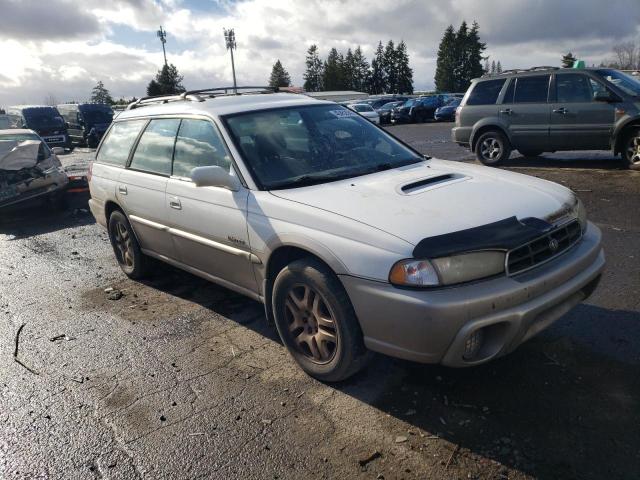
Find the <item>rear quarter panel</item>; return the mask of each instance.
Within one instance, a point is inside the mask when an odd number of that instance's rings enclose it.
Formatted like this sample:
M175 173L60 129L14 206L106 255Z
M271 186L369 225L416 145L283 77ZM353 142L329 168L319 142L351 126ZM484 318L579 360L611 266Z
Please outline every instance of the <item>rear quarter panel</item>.
M116 187L121 169L122 168L99 163L93 163L91 180L89 183L90 197L91 195L90 204L91 210L97 222L105 227L107 226L107 220L105 214L105 204L110 201L116 202Z

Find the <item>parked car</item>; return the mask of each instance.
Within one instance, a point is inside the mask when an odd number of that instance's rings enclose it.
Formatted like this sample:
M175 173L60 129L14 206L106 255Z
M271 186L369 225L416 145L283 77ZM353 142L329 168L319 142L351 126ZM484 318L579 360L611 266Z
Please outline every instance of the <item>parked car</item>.
M79 145L86 146L93 148L97 147L104 133L113 120L114 113L110 105L103 104L63 104L56 106L65 121L69 136L73 145Z
M406 96L396 95L385 95L387 96L377 97L371 98L365 101L359 103L367 103L373 107L375 111L380 108L387 103L392 102L399 102L397 101L404 102L410 99Z
M455 121L455 113L457 109L461 102L461 98L451 98L444 106L440 107L435 111L434 116L435 121Z
M36 132L26 129L6 129L0 131L0 207L5 207L38 197L48 197L52 205L61 205L63 201L63 195L68 183L68 179L56 154L65 151L60 147L50 149L40 136Z
M223 90L210 89L168 98L141 100L116 118L98 149L90 180L90 208L98 223L107 228L116 259L124 273L135 280L149 274L150 256L263 302L267 318L274 322L284 345L306 373L328 382L347 378L365 365L370 350L414 361L459 367L477 365L505 354L545 328L594 291L604 266L600 229L586 219L585 209L574 193L560 185L525 175L462 163L437 160L425 156L343 106L294 94L244 93L226 96Z
M391 113L391 123L407 123L424 122L428 120L432 120L436 109L444 104L444 98L439 96L427 96L429 97L424 97L407 100L404 104L394 108Z
M358 113L367 119L376 124L380 124L380 117L378 113L368 104L351 104L346 107Z
M64 121L56 108L49 106L11 106L6 111L11 124L10 128L29 129L34 131L51 147L72 148Z
M452 134L453 141L474 151L478 160L487 165L497 165L509 158L511 151L516 148L525 157L534 157L542 153L564 150L611 150L615 156L620 153L624 166L640 170L640 80L619 71L605 68L561 69L546 67L507 72L474 80L461 103Z
M380 124L387 124L391 123L391 112L394 108L399 106L403 104L403 101L394 101L383 104L380 108L376 110L380 118Z

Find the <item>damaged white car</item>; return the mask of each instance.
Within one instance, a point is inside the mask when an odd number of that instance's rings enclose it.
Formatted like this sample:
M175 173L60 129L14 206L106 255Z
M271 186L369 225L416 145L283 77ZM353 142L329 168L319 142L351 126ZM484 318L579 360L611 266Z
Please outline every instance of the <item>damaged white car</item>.
M57 147L50 149L38 134L31 130L23 129L0 130L0 208L16 204L37 197L49 196L54 205L58 205L62 199L69 180L56 154L58 150L64 150Z

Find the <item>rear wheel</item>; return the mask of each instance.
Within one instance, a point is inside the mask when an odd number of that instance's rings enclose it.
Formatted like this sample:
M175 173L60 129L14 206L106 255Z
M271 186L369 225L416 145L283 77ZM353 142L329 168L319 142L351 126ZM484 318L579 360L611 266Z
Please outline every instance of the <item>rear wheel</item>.
M640 170L640 129L633 129L625 139L624 144L624 148L622 152L622 159L626 167L635 170Z
M121 211L115 210L109 218L108 227L109 237L118 263L125 274L132 279L138 279L142 278L148 273L149 258L141 252L140 247L134 234L130 224L125 215Z
M363 342L361 330L351 303L343 286L333 272L320 262L311 258L297 260L286 266L277 276L273 288L273 308L276 326L284 344L302 369L310 375L322 381L332 382L344 380L357 372L365 366L369 356Z
M475 145L476 158L482 163L489 166L496 166L509 158L511 151L511 147L508 140L502 132L495 130L484 132L480 137L479 137Z

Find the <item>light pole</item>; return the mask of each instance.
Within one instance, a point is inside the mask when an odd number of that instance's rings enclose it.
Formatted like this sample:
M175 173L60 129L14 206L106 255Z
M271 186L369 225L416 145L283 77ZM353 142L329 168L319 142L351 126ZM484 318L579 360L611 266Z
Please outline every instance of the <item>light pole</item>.
M234 58L233 50L236 49L236 45L234 29L226 30L228 29L223 29L224 33L225 41L227 50L230 50L231 55L232 69L233 77L234 93L238 94L237 93L237 88L235 71Z
M165 66L167 66L167 62L165 46L166 40L166 31L163 30L162 26L160 26L160 28L157 32L157 36L160 40L162 44L164 59Z

